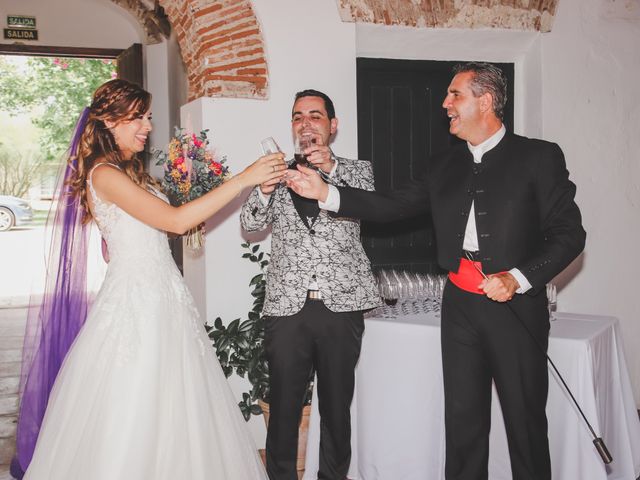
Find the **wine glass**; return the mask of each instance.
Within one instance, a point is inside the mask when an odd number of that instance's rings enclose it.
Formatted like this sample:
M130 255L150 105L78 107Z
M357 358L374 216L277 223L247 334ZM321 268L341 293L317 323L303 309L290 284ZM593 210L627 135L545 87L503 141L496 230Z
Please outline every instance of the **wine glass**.
M312 166L309 162L306 154L304 154L304 150L310 147L314 144L314 140L312 136L308 135L301 135L295 137L294 144L294 157L297 164L302 165L306 167L312 168Z
M387 298L385 298L385 303L390 306L396 305L400 296L399 286L390 279L389 286L388 284Z
M380 271L380 275L379 279L381 288L381 294L384 300L387 305L392 306L397 303L398 295L397 289L393 282L393 281L388 272L383 269Z
M555 284L550 283L546 285L546 290L548 301L548 306L549 318L551 321L555 320L554 313L557 309L557 290Z

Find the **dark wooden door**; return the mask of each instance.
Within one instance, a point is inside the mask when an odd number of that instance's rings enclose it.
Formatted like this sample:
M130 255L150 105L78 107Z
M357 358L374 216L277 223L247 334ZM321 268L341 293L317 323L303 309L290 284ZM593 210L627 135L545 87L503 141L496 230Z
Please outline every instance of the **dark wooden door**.
M118 55L117 60L118 77L136 84L144 88L143 65L143 59L142 44L135 43Z
M428 156L461 141L448 133L448 119L441 105L452 77L452 69L456 62L398 60L359 58L357 62L358 148L359 159L371 159L374 169L376 190L384 191L396 188L425 171ZM363 223L363 245L375 268L393 268L425 273L437 273L436 250L431 219L428 215L390 224ZM513 64L498 64L505 72L509 81L509 98L513 98ZM512 125L513 113L512 102L509 102L505 112L506 126Z

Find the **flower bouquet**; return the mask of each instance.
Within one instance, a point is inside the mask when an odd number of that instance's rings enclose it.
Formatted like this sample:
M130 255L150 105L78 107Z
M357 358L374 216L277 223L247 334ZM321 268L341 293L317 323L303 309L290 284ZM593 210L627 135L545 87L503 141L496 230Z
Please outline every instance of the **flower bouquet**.
M229 168L225 165L226 157L217 158L213 151L209 147L209 141L207 137L208 130L202 130L198 135L186 132L181 128L175 126L175 136L170 140L168 153L156 149L152 152L157 165L163 165L164 175L161 183L164 191L173 205L181 205L198 198L224 182L230 175ZM188 248L194 251L200 250L204 244L204 225L202 224L189 230L186 236L186 244Z

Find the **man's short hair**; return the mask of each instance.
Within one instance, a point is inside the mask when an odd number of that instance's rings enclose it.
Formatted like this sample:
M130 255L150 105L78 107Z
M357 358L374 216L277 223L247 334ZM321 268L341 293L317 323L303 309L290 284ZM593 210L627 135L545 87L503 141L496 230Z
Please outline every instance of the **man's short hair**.
M323 99L325 107L329 120L335 118L335 110L334 105L332 101L329 96L322 92L312 89L306 89L295 94L294 104L299 99L305 97L319 97Z
M493 101L492 107L495 114L500 120L503 120L504 112L504 108L507 101L507 83L506 78L502 70L496 66L492 64L484 62L470 62L456 65L453 69L454 75L466 72L471 72L474 74L470 84L470 88L476 98L488 92L492 95Z

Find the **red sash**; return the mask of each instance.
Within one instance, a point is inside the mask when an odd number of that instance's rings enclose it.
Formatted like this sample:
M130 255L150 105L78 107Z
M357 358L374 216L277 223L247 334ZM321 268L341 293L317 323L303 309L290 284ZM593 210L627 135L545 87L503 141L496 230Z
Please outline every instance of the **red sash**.
M482 266L481 262L473 262L462 257L460 260L460 265L457 273L449 272L448 276L452 283L461 289L471 293L484 295L484 291L478 288L483 279L483 277L479 271L474 267L474 263L482 271Z

